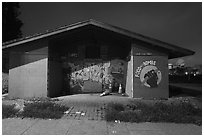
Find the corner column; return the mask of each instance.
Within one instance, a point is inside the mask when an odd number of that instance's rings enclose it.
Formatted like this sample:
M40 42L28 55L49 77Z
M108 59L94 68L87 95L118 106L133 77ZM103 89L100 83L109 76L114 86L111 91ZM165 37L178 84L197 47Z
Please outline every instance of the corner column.
M133 69L132 73L133 81L133 90L132 95L133 93L133 98L150 98L148 99L157 98L167 98L169 97L168 76L168 55L159 52L155 50L145 48L142 46L136 44L132 44L131 49L132 47L132 56L130 56L134 59L131 59L133 64Z

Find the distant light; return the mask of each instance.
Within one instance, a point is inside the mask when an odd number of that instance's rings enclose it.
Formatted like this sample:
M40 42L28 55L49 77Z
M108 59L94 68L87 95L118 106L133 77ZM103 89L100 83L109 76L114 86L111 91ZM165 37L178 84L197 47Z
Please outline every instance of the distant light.
M195 76L196 76L195 72L194 75Z
M186 75L188 75L188 72L185 72Z

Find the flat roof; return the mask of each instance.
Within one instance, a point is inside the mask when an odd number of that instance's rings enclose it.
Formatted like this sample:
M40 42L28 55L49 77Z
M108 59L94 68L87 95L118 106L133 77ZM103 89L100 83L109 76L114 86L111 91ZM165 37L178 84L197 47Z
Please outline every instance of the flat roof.
M182 48L178 46L168 43L152 38L148 37L138 33L132 32L128 30L115 26L105 23L101 22L91 19L84 21L61 27L58 28L53 30L47 30L46 32L37 34L30 36L18 39L13 40L6 42L4 42L2 48L3 50L16 46L29 42L44 38L54 35L64 32L68 31L81 27L89 25L93 25L100 28L120 34L124 35L134 40L140 40L148 43L152 45L152 46L156 46L161 48L168 51L166 52L169 54L169 58L174 58L181 57L185 56L192 55L196 52L193 51L188 49Z

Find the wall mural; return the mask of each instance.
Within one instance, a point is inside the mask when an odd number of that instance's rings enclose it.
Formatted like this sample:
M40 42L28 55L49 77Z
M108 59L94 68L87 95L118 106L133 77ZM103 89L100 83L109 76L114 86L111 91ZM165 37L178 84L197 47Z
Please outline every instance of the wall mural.
M113 60L106 62L102 63L97 63L97 61L96 60L94 64L93 62L95 61L89 62L78 62L70 63L72 62L67 63L67 68L68 66L71 70L71 74L69 74L66 76L70 78L67 79L70 79L70 84L71 88L78 87L83 91L83 86L85 81L89 80L101 83L105 89L106 86L107 88L109 84L114 82L115 83L123 84L124 82L124 76L126 72L125 68L126 66L125 64L126 62L122 60L116 59L117 60Z
M109 83L110 81L109 74L108 70L109 70L108 68L110 67L110 63L99 63L99 64L84 62L86 63L77 63L79 64L73 63L69 63L69 65L70 65L72 69L71 74L71 80L75 83L77 81L82 81L82 82L86 80L90 80L102 83L102 82Z
M143 85L147 87L152 88L158 87L159 83L161 82L162 76L161 72L157 67L156 65L156 61L152 60L148 61L145 61L137 68L135 73L135 77L140 78L140 80L142 84Z

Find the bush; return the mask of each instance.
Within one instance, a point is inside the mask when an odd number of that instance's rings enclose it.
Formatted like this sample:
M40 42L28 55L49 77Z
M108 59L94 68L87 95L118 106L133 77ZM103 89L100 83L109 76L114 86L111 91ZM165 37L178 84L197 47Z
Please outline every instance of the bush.
M141 115L139 111L136 111L129 110L125 111L119 112L120 118L119 116L119 120L126 122L141 122L142 120L141 121L141 116L139 115Z
M2 90L2 94L4 94L8 93L8 87L3 87Z
M120 116L118 114L119 112L113 109L107 109L105 113L105 118L107 121L111 121L118 120Z
M197 108L195 108L189 103L182 102L182 103L176 105L174 104L170 104L168 105L160 102L153 105L145 105L147 104L137 102L137 103L125 106L124 106L120 104L111 104L107 105L107 107L105 117L107 121L111 121L118 120L128 122L166 122L185 123L192 123L196 124L201 125L202 117L202 110Z
M5 118L15 117L17 113L19 110L17 109L15 109L15 105L4 105L3 103L2 108L2 116L3 120Z
M124 111L124 106L122 104L116 103L110 103L109 105L108 103L108 108L111 108L117 111Z
M8 93L8 74L4 73L2 73L2 94Z
M53 102L47 101L35 101L37 102L29 103L25 104L24 110L21 114L22 117L36 118L51 119L57 119L62 117L63 116L65 111L69 109L67 107L58 105Z
M24 99L27 101L38 102L48 102L51 101L49 102L59 101L59 99L55 98L55 99L47 97L33 97L35 98L31 97L31 98Z

